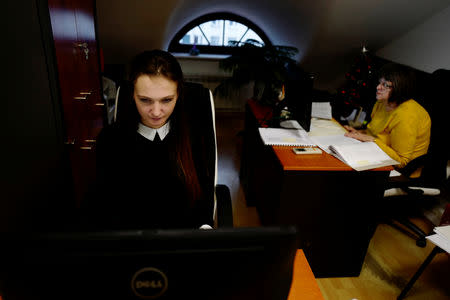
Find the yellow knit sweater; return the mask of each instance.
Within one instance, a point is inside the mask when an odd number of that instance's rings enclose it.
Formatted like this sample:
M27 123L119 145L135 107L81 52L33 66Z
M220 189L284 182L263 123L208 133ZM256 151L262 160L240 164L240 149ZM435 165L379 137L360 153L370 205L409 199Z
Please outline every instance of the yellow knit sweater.
M415 100L411 99L402 103L392 111L387 112L383 103L378 100L374 106L371 115L372 119L367 127L368 133L375 137L375 143L392 158L400 163L397 167L402 168L409 162L417 157L427 153L430 139L431 120L426 110L418 103ZM415 172L410 177L418 177L421 172Z

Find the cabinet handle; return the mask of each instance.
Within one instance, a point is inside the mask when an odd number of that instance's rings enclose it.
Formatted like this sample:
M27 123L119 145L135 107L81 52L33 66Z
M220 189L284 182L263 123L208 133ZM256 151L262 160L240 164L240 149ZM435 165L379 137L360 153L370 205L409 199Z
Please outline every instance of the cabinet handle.
M85 55L85 59L88 60L89 58L89 50L88 46L90 46L85 42L81 43L81 42L77 43L74 43L75 48L76 47L79 47L83 51Z
M80 95L91 95L92 93L92 91L88 91L90 92L80 92Z
M73 98L76 100L87 100L87 96L78 96Z
M75 42L74 45L75 46L81 48L87 48L88 46L88 45L85 41L84 43L78 42L79 43Z
M96 140L94 139L88 139L84 140L86 143L96 143Z
M69 140L63 143L66 145L74 145L75 143L75 138L71 138L73 139L69 139Z
M95 106L103 106L106 104L102 103L96 103Z
M83 146L78 149L82 150L92 150L92 147L88 146Z

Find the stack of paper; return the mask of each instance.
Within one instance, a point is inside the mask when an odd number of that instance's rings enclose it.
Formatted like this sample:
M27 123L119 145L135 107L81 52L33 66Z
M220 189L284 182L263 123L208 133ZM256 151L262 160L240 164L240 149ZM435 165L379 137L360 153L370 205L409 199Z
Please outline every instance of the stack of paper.
M312 118L311 121L310 131L309 131L308 135L312 137L313 136L322 136L341 135L343 136L347 131L337 122L333 120L329 120L314 118Z
M447 226L439 226L434 228L434 232L436 232L436 234L431 235L426 237L426 238L439 247L449 253L450 253L450 225L445 225Z
M326 119L332 119L332 108L330 104L330 102L312 102L311 111L311 117Z
M314 142L310 139L306 131L302 130L295 129L273 128L259 128L259 132L262 139L265 145L295 146L315 146Z
M338 135L334 135L312 136L311 138L315 144L316 143L321 149L330 154L332 154L330 147L330 146L335 145L343 145L354 144L358 144L362 143L361 141L348 137L347 137L342 134Z

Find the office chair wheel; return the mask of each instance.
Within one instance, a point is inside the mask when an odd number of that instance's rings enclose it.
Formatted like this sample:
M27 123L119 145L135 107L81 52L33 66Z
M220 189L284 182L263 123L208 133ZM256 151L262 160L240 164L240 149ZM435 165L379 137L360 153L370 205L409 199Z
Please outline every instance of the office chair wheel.
M423 237L416 240L416 245L419 247L424 248L426 245L426 239Z

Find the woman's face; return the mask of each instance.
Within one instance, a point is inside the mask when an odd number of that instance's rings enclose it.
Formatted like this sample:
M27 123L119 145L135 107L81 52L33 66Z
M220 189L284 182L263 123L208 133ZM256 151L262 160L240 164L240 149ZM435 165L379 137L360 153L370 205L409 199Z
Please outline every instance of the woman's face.
M178 98L177 87L177 83L164 76L160 75L151 76L147 75L141 75L136 80L134 88L134 98L136 106L141 118L141 121L145 126L157 129L165 124L173 112Z
M388 100L392 90L392 83L391 81L387 81L383 78L382 78L379 80L379 84L377 85L376 98L379 101L381 101L385 103L386 105L388 102Z

